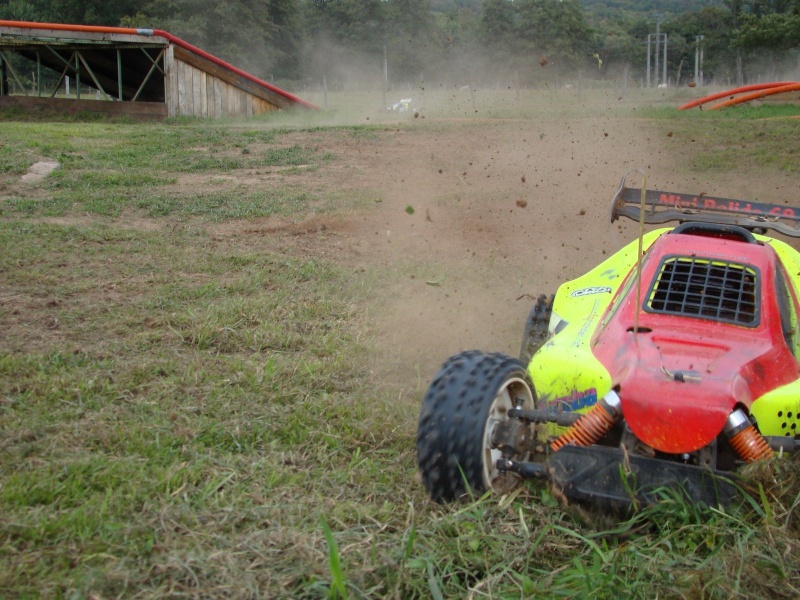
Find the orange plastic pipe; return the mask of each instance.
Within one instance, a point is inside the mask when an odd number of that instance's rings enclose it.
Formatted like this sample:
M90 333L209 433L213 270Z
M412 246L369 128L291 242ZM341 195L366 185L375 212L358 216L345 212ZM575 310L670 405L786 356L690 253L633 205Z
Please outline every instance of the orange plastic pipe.
M793 83L778 87L762 90L734 98L728 100L714 105L709 108L709 110L714 110L735 105L741 103L762 98L770 95L800 90L800 83Z
M678 109L683 110L689 109L724 97L754 91L789 85L796 82L774 82L768 83L752 84L731 89L726 91L713 94L703 97L681 105Z
M264 81L202 50L163 30L81 25L0 20L0 26L29 29L99 33L156 36L165 38L171 42L205 58L218 65L223 67L304 107L318 110L318 107Z

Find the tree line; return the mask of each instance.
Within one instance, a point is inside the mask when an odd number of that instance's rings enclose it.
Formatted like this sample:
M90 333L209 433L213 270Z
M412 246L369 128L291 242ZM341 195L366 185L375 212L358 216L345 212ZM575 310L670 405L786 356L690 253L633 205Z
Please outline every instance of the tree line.
M524 87L571 78L614 80L624 73L642 82L647 65L647 39L658 30L666 35L669 82L692 79L699 44L703 50L705 78L723 84L800 74L800 0L441 0L175 0L0 0L0 19L164 29L260 77L291 86L324 82L331 87L381 82L387 74L390 85L421 84L426 81L447 85L509 85Z

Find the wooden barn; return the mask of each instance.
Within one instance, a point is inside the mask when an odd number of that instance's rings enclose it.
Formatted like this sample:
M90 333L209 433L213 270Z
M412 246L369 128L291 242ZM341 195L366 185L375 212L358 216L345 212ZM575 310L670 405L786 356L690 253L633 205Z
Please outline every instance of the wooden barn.
M58 112L96 112L146 118L188 116L212 118L247 117L273 110L296 107L312 109L316 107L209 54L164 31L158 30L40 23L0 20L0 107L11 106L29 110L48 110Z

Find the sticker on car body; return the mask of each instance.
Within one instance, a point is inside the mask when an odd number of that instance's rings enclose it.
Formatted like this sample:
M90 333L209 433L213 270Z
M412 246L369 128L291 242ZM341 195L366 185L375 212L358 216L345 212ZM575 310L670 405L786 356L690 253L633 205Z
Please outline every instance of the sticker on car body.
M574 390L569 395L553 398L541 398L544 408L551 410L560 410L566 412L575 411L593 406L597 403L598 399L596 388L590 388L582 391Z
M569 296L575 298L582 297L592 295L608 293L612 293L612 288L607 286L601 287L592 287L584 288L573 291Z

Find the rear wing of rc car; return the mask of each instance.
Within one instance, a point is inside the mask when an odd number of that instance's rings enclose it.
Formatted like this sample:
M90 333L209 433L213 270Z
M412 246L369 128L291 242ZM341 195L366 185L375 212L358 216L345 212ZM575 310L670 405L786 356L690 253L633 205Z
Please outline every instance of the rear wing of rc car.
M623 216L639 222L642 218L642 211L644 211L644 222L648 224L664 224L672 221L714 223L726 225L736 225L755 232L770 230L795 238L800 238L800 208L786 205L778 205L756 202L715 197L703 194L694 196L686 194L644 189L644 201L642 197L642 189L626 187L626 180L624 176L612 202L611 222Z

